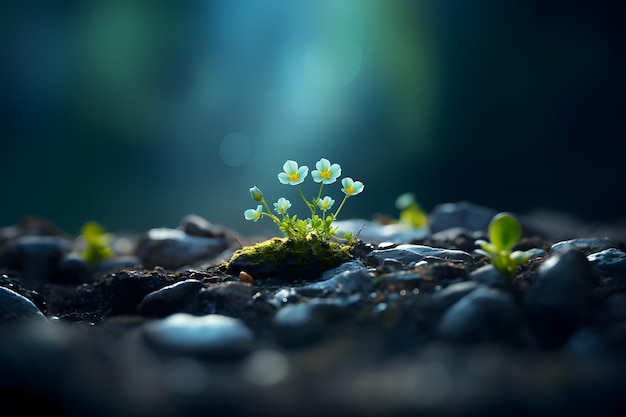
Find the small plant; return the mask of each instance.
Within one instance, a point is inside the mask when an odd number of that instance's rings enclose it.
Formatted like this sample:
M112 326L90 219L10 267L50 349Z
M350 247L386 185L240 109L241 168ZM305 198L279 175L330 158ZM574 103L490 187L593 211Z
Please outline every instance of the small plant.
M428 226L428 216L427 214L418 203L414 194L409 191L398 196L395 202L396 207L400 212L398 223L405 225L412 228L422 228Z
M478 253L485 255L491 259L491 263L497 270L511 278L515 275L519 266L527 262L542 251L538 249L534 249L526 251L511 251L522 236L522 229L519 223L514 216L509 213L503 212L495 215L490 222L488 231L490 242L480 239L474 242L481 248L474 250Z
M109 233L106 233L104 229L96 222L87 222L82 228L81 233L85 240L86 245L81 253L82 258L89 264L93 266L104 260L113 257L113 251L110 245L113 236Z
M295 215L291 216L288 211L292 206L291 202L282 196L273 205L277 216L273 214L260 189L255 186L249 189L252 199L260 203L256 209L248 209L243 213L246 220L258 221L262 217L269 217L289 239L304 240L314 237L327 241L339 234L338 230L333 224L348 198L363 192L364 186L362 182L346 177L341 180L343 199L334 213L329 213L336 200L328 196L321 197L325 185L332 184L340 177L342 171L339 164L331 164L329 160L322 158L316 163L316 170L311 171L311 176L316 183L320 183L319 191L316 197L309 201L304 195L300 186L308 175L309 170L307 166L298 166L298 163L292 160L287 160L283 166L283 172L278 173L278 179L282 184L295 186L311 214L310 218L300 219ZM354 238L351 233L346 232L343 237L349 242L354 242Z

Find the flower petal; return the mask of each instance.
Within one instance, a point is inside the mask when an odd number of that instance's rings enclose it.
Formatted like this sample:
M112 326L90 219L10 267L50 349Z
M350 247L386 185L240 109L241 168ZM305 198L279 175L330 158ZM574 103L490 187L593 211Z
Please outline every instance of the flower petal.
M278 174L278 178L281 183L284 184L289 184L290 182L289 176L287 173L283 172L282 172Z

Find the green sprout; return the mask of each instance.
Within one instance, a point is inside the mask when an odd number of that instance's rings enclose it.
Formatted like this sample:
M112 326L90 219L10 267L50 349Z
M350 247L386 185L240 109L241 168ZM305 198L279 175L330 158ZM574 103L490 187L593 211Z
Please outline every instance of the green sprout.
M320 183L319 191L316 197L309 201L305 197L300 186L308 174L309 170L307 166L298 166L298 163L292 160L287 160L283 166L283 172L278 173L278 179L282 184L295 186L311 214L310 218L300 219L295 215L291 216L288 211L292 206L291 202L282 196L273 205L277 216L273 214L260 189L255 186L249 189L252 199L260 203L256 209L246 209L243 216L247 220L257 221L263 217L269 217L288 238L304 240L314 236L323 240L329 240L339 234L337 228L333 224L348 198L361 193L365 187L362 182L346 177L341 180L343 199L334 213L330 211L336 201L329 196L322 197L322 192L325 185L335 183L341 174L341 168L339 164L331 164L329 160L322 158L316 163L316 170L311 171L311 176L316 183ZM344 232L344 238L349 242L355 242L352 233Z
M541 251L537 249L527 250L529 251L512 250L522 236L522 229L519 223L514 216L509 213L502 212L495 215L492 219L489 225L489 234L490 242L480 239L474 242L481 248L474 251L481 254L491 259L491 263L498 271L511 278L516 274L519 266L527 262L532 258L537 256Z
M104 229L96 222L87 222L82 229L82 235L85 239L86 245L81 253L82 258L89 264L93 266L104 260L113 257L113 251L110 244L113 237L111 233L106 233Z
M414 194L409 192L400 195L396 200L395 204L397 209L400 210L399 223L412 228L422 228L427 226L428 222L428 216L427 214L418 203Z

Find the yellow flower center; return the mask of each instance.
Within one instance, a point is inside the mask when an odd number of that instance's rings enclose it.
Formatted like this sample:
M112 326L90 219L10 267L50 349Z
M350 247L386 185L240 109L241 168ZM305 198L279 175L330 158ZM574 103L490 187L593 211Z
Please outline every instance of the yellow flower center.
M299 178L299 176L297 172L296 172L289 174L289 180L292 181L297 181Z
M321 171L321 174L320 174L323 179L327 179L331 178L331 175L330 171L328 171L324 170L326 171Z
M346 187L346 192L351 195L352 194L353 194L355 190L354 191L354 187L350 186L348 187Z

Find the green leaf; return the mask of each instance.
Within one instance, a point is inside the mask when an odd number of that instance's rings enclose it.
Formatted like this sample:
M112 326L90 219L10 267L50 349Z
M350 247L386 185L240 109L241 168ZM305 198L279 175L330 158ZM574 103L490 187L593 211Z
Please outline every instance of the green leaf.
M100 239L105 233L104 229L96 222L87 222L83 227L81 231L87 242L91 244L95 244L99 243Z
M502 212L504 213L498 213L492 220L489 227L489 234L491 243L500 251L510 251L520 239L522 235L522 230L520 225L516 219L511 214Z

